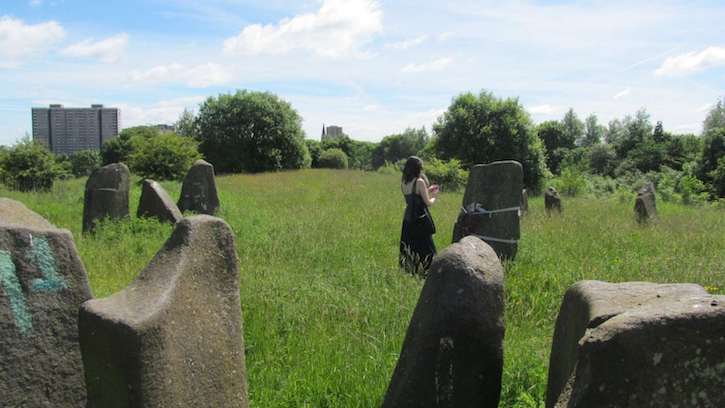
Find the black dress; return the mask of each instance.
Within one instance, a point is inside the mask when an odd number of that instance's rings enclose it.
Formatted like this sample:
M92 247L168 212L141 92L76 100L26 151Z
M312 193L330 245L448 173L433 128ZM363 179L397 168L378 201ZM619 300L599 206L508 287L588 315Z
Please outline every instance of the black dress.
M417 186L413 184L413 193L404 195L406 202L406 207L402 225L400 244L400 255L399 260L401 268L413 274L426 275L436 251L435 245L431 234L422 232L420 227L416 225L416 220L425 210L427 213L427 207L421 196L415 192Z

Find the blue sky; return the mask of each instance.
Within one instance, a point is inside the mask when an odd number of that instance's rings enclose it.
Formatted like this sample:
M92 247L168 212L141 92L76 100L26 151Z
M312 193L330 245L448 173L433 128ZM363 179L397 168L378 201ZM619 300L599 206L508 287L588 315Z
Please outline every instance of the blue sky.
M58 103L76 107L99 103L122 108L122 126L174 122L184 108L195 108L205 97L239 89L268 90L291 102L301 115L308 138L318 138L323 123L340 125L355 139L375 141L409 127L431 126L457 93L485 89L506 97L518 97L536 122L561 118L570 106L582 117L595 112L603 123L644 108L673 132L699 132L707 111L725 91L725 4L721 1L628 1L487 1L265 0L150 0L146 1L4 0L0 4L0 144L12 144L30 130L30 107Z

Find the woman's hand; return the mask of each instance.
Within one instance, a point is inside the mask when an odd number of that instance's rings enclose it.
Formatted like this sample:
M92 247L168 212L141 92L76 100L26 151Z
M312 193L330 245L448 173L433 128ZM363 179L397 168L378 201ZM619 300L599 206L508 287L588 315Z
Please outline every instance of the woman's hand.
M434 198L439 193L440 189L441 188L437 185L436 184L432 185L428 188L429 194L433 196Z

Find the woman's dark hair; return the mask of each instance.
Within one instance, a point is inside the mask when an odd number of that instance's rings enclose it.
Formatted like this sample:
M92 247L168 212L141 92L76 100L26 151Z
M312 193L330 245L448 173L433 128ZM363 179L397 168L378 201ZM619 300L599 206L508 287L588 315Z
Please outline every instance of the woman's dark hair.
M413 180L419 177L421 173L423 164L421 159L416 156L410 156L407 160L404 167L403 171L402 180L403 183L408 183Z

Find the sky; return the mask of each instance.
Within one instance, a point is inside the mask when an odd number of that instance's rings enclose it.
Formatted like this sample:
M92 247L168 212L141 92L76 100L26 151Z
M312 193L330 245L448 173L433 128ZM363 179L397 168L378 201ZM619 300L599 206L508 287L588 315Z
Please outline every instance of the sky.
M571 106L582 119L593 112L605 123L646 107L653 121L661 120L668 131L699 133L707 112L725 92L725 1L602 1L368 0L122 0L1 0L0 5L0 144L11 145L31 131L31 107L59 103L69 106L89 106L95 102L121 109L122 127L175 122L184 108L195 110L207 97L242 89L273 92L291 103L301 116L307 137L319 139L323 124L343 126L345 133L358 140L376 141L410 127L430 127L459 93L487 90L500 97L517 97L535 122L561 118Z

